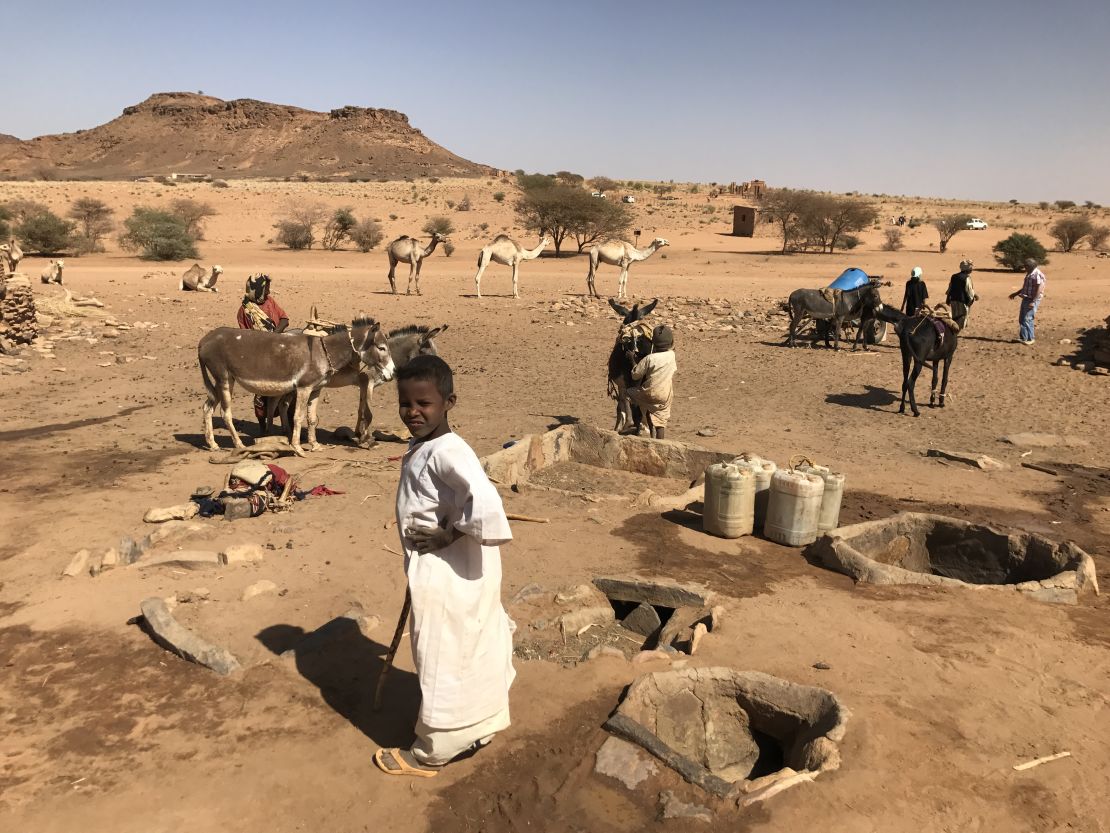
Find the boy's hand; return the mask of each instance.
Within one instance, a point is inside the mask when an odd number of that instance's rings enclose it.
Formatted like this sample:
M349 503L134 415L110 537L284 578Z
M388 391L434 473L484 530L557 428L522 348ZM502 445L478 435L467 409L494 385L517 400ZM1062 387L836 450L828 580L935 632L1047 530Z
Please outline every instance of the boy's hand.
M404 529L405 541L407 545L421 554L433 552L445 548L459 538L462 534L452 527L445 529L437 527L419 527L411 526Z

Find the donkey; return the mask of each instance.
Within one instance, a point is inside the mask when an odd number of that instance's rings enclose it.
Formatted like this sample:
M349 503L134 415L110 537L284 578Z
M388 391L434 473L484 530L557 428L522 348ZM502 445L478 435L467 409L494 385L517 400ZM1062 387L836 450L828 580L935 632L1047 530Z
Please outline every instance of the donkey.
M932 379L929 407L944 407L950 366L958 344L958 325L952 326L953 322L928 315L919 315L906 317L897 324L902 361L903 377L902 392L899 413L905 413L907 397L914 417L920 416L915 397L915 386L923 365L931 363ZM943 363L943 378L937 404L937 387L938 363Z
M642 420L641 410L631 401L626 392L634 383L631 376L634 365L651 352L650 329L646 330L640 322L655 309L658 303L658 298L641 307L637 302L630 310L610 297L609 304L623 319L608 361L608 392L610 397L616 400L616 417L614 431L620 432L632 429L639 430ZM630 363L626 354L631 351L634 355L634 361Z
M832 321L835 341L835 349L839 350L842 324L846 321L861 317L865 309L877 310L883 308L877 284L869 284L852 290L840 291L833 295L835 302L826 295L827 290L813 289L797 289L789 296L788 303L791 317L788 341L790 347L796 347L796 336L799 326L808 319ZM863 329L862 325L857 331L853 344L853 349L857 348ZM814 346L818 339L815 333Z
M418 355L439 355L433 339L448 328L447 324L432 329L424 325L413 324L388 332L387 343L392 360L396 368L402 367ZM374 389L388 379L382 379L358 367L348 366L339 371L329 379L325 386L331 388L358 386L360 391L356 436L360 445L368 442L373 415L369 405ZM262 433L266 433L276 413L281 414L283 428L288 432L290 427L289 408L292 404L292 394L281 397L267 397L266 423L262 425ZM315 307L312 315L316 319Z
M342 371L364 372L385 382L393 377L395 366L379 323L370 318L360 316L349 325L336 325L324 337L220 327L208 333L198 344L198 359L207 394L204 410L204 433L208 449L216 450L212 420L217 402L221 406L225 422L236 448L244 447L235 427L231 407L232 392L236 383L258 396L279 396L296 393L291 444L297 456L306 456L300 442L301 430L306 424L310 450L319 449L315 431L317 423L316 410L320 392L336 374Z

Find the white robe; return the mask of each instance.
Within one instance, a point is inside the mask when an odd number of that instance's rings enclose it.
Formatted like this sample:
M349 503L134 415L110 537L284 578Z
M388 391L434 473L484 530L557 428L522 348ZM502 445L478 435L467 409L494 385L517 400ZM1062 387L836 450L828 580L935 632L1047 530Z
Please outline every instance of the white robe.
M516 674L512 666L512 624L500 601L501 565L498 546L513 537L498 493L487 477L471 447L455 434L449 433L435 439L411 445L403 460L397 496L397 517L412 603L411 642L422 695L419 723L434 729L454 729L478 724L508 709L508 690ZM456 527L465 536L435 553L420 554L405 545L403 529L410 526Z

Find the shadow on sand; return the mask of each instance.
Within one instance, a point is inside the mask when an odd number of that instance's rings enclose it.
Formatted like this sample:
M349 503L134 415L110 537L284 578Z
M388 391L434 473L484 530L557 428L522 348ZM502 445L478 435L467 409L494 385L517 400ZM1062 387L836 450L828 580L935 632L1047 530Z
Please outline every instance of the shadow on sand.
M865 390L861 393L854 393L848 392L827 394L826 403L837 405L872 410L881 410L899 401L899 395L885 388L865 384Z

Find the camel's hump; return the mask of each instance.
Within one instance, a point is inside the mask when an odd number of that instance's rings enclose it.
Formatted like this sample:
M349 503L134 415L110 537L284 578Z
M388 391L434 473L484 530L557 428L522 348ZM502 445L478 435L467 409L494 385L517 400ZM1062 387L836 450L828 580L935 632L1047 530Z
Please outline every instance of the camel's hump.
M512 242L511 238L506 234L502 233L495 236L492 242L505 241Z

